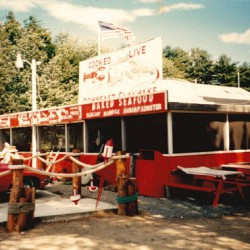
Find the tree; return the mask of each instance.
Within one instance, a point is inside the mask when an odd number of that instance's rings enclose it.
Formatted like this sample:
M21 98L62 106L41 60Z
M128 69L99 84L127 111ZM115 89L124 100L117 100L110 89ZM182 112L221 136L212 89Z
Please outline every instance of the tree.
M176 48L172 49L170 46L166 46L164 50L163 51L163 56L169 60L173 62L173 66L179 70L174 72L178 73L177 74L177 75L172 76L178 78L180 75L181 77L182 78L187 78L187 76L186 69L189 67L190 63L190 58L188 52L185 51L180 48Z
M55 54L55 45L54 45L51 37L51 33L42 27L39 22L36 18L31 16L25 22L24 29L21 38L17 42L17 46L18 50L21 54L24 59L31 63L32 59L34 59L37 61L41 61L42 63L37 69L37 78L39 83L39 78L43 73L43 71L47 64ZM18 106L18 111L31 110L31 92L32 88L31 83L31 77L32 71L30 66L28 63L24 63L24 68L19 71L20 80L16 83L16 87L20 91L16 93L19 97L17 101L19 105ZM39 100L40 100L39 89L38 90L38 99L37 97L38 104L38 108L40 107Z
M185 75L183 71L180 70L175 66L173 61L167 58L163 57L163 78L176 78L185 79Z
M5 30L8 35L8 40L10 41L11 45L16 45L16 44L18 40L22 35L22 32L23 30L19 22L17 21L16 20L13 12L9 12L6 17L6 18L5 22L4 27Z
M220 84L230 86L237 86L237 70L236 63L232 63L230 58L224 54L219 57L214 66L214 74L219 82Z
M213 61L211 57L211 55L209 55L207 51L199 49L200 48L196 48L191 50L191 63L189 67L187 68L186 72L188 73L188 77L191 79L196 80L196 82L204 84L208 84L211 83L213 72Z
M83 45L82 42L72 37L68 34L62 33L57 36L55 42L56 50L56 54L50 61L46 66L40 78L39 82L41 98L42 102L41 103L41 108L47 107L63 105L68 104L73 104L78 102L79 73L79 62L85 60L90 57L97 55L97 49L96 45Z
M239 67L240 86L245 88L250 91L250 63L246 63L246 62L244 63L240 66Z
M16 83L19 82L20 78L15 67L14 62L16 58L16 53L17 47L16 45L18 40L22 35L23 30L20 24L16 21L13 13L9 12L4 22L0 26L0 46L1 50L0 57L0 75L1 85L0 92L1 90L0 101L1 103L0 108L0 112L3 113L13 112L17 111L17 106L15 103L15 99L18 99L14 93L19 90L16 87Z

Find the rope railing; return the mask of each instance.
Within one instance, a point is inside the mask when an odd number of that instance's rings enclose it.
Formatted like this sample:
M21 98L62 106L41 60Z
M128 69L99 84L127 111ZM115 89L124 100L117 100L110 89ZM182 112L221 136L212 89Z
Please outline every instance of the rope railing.
M96 167L97 167L103 163L99 163L95 165L88 164L84 163L79 160L74 158L74 157L71 156L68 158L77 164L81 167L83 168L92 169Z
M30 167L26 165L10 165L8 166L10 170L5 171L1 173L0 172L0 177L7 175L11 173L11 170L20 169L25 169L35 173L48 176L65 178L70 177L80 177L87 174L91 174L95 172L99 171L113 164L114 160L127 158L130 156L126 155L121 155L119 156L114 156L110 158L107 162L104 162L93 165L83 163L80 161L71 156L69 158L77 164L84 168L86 168L86 170L82 170L81 172L77 173L59 173L46 171ZM57 162L58 161L53 161L55 162L50 162L48 163L53 164ZM67 157L63 157L64 159Z
M6 176L7 175L11 173L11 170L8 170L0 173L0 177Z
M25 161L30 160L34 158L38 158L39 160L47 165L52 165L60 162L68 158L76 163L82 167L89 168L93 168L93 165L87 164L80 161L74 158L73 156L75 156L75 157L83 155L85 153L68 153L61 158L57 160L51 161L47 160L41 157L43 156L47 156L51 153L38 153L36 155L24 158L21 158ZM119 154L118 156L112 156L112 159L120 159L119 156L120 158ZM124 158L128 158L129 156L130 155L121 156ZM13 154L11 154L12 158L15 158L15 155Z
M38 157L45 156L49 155L49 153L38 153L40 154L36 154L36 155L24 158L22 158L24 161L33 159L34 158Z
M110 160L109 162L103 163L97 167L93 169L89 170L87 170L77 173L62 173L50 172L30 167L26 165L11 165L9 166L10 170L23 169L25 169L35 173L52 177L59 177L63 178L76 177L80 177L87 174L91 174L98 171L103 169L113 164L114 162L114 160Z
M69 156L67 154L61 158L57 160L51 161L46 160L39 156L38 157L39 161L40 160L47 165L53 164L52 165L60 162L64 160Z

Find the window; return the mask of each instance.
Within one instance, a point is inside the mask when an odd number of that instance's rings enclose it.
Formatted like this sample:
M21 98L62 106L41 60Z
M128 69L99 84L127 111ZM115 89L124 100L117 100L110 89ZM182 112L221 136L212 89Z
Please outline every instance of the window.
M73 149L81 149L79 150L83 151L83 123L71 123L73 124L68 124L68 135L69 149L71 153Z
M6 142L10 144L10 129L1 129L1 143L4 144ZM3 145L0 145L1 146L1 150L3 149Z
M121 119L118 117L113 117L111 118L101 119L91 120L87 120L86 122L88 133L88 152L100 152L102 148L102 145L105 145L108 140L112 139L114 147L114 152L122 150L121 149Z
M16 146L17 150L20 151L30 152L31 150L31 137L32 131L31 127L26 127L28 128L15 128L12 130L13 142L12 144L15 146Z
M56 125L52 126L43 126L39 127L40 150L41 151L46 151L44 152L51 151L59 151L64 152L65 150L65 125Z
M214 114L183 113L173 113L173 149L174 153L197 152L215 151L224 149L224 128L226 117L226 115Z
M126 129L126 133L127 151L131 153L138 153L140 149L145 149L156 150L162 153L167 153L168 149L167 144L168 146L167 139L167 120L166 113L159 114L145 115L124 117Z

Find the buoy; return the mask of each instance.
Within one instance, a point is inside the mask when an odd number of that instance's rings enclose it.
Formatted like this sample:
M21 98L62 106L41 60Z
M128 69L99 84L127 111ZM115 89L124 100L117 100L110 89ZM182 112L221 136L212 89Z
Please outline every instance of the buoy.
M113 149L113 143L112 139L111 139L107 141L104 147L103 156L106 162L107 159L112 157Z
M81 195L80 194L76 194L76 191L74 186L74 192L73 190L74 193L75 194L70 196L70 199L76 206L81 198Z
M93 185L93 175L91 174L90 186L87 186L87 190L91 192L96 192L98 189L98 187Z

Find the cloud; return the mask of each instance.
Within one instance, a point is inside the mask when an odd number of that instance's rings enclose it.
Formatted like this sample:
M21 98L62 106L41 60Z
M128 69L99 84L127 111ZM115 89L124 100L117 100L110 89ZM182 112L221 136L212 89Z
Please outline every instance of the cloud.
M66 2L52 1L44 1L44 5L39 6L48 12L53 17L65 22L71 22L81 24L88 27L92 27L95 22L96 24L98 20L112 21L119 24L123 22L132 22L135 17L128 14L127 10L115 9L117 10L106 8L97 8L89 6L85 7L70 4Z
M158 3L162 0L139 0L139 2L144 3Z
M234 32L234 33L223 34L219 36L220 40L225 43L229 43L244 44L250 44L250 28L243 33L238 33Z
M176 10L191 10L204 8L205 7L201 4L184 3L177 3L175 4L167 5L160 8L160 12L163 13L165 13Z
M86 6L73 4L69 1L52 0L13 0L9 1L5 0L0 0L0 8L8 9L19 12L26 12L30 11L34 8L40 8L47 12L51 16L57 19L66 23L74 23L82 25L94 32L98 29L97 24L99 20L101 20L119 25L126 23L134 22L138 17L158 15L159 13L158 9L143 8L134 10L107 8L99 8L90 6ZM179 4L174 4L163 7L160 8L160 13L170 12L176 10L188 10L197 9L203 6L199 4L195 4L177 3ZM139 0L140 2L147 3L155 2L155 0Z
M149 9L145 8L143 9L139 9L132 11L132 14L135 18L141 16L151 16L155 15L155 11L153 9Z
M23 1L17 0L8 1L4 0L0 0L0 8L4 9L11 10L19 12L25 12L29 11L33 8L36 7L35 1L30 0L32 1L24 0Z

